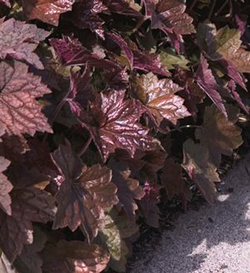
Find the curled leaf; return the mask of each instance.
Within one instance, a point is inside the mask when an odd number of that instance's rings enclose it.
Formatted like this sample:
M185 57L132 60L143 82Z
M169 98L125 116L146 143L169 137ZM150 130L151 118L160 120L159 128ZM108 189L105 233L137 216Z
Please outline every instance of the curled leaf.
M221 96L219 92L218 91L219 87L212 73L212 72L209 68L207 60L205 59L203 55L201 55L201 58L199 67L196 74L196 79L198 84L211 99L221 112L227 117L227 114L226 109Z
M58 27L60 14L64 13L71 10L75 0L22 0L23 4L23 7L25 14L29 20L38 19L46 23L47 23Z

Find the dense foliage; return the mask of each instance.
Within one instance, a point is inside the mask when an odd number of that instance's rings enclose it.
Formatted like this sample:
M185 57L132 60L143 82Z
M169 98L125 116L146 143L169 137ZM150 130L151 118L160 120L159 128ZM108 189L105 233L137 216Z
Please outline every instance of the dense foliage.
M185 209L194 191L200 191L208 202L212 203L216 188L214 182L221 181L217 171L221 163L222 156L230 156L243 142L238 121L249 115L248 76L250 69L250 31L248 24L250 5L242 0L215 1L203 0L189 1L169 0L0 0L0 273L16 272L21 273L98 273L109 267L120 272L126 272L126 260L131 248L131 242L139 236L138 219L154 227L159 225L159 209L157 205L163 197L169 199L178 196Z

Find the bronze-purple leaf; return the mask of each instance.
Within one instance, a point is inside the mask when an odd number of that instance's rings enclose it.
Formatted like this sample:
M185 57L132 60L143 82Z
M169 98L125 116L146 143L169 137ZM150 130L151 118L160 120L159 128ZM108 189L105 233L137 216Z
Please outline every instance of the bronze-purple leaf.
M139 122L137 122L140 117L145 110L141 106L140 101L134 100L124 99L125 91L115 91L111 90L107 95L102 93L97 98L95 102L91 104L91 110L93 118L93 124L88 124L82 119L83 125L87 127L93 137L94 141L103 157L104 161L106 161L110 153L114 153L117 148L127 150L132 157L134 156L136 149L141 150L153 150L159 146L159 142L148 134L149 130L144 128Z
M22 0L24 12L28 19L30 20L34 19L38 19L46 23L56 26L58 27L60 14L70 11L72 8L73 3L74 4L75 0Z
M43 96L43 95L51 92L41 81L39 76L36 76L28 72L28 67L26 64L16 61L14 63L2 61L0 64L0 126L4 126L9 134L21 135L26 133L32 136L34 135L36 131L47 132L53 132L47 121L47 119L41 111L42 107L35 99Z
M131 172L129 169L128 165L126 163L120 162L112 158L109 162L108 166L112 169L113 176L112 180L117 187L118 188L117 195L121 204L126 212L129 218L133 221L135 220L135 212L138 208L138 207L134 199L140 200L144 196L144 192L142 188L139 184L139 181L130 177Z
M54 161L64 178L56 197L58 208L53 226L54 229L68 227L74 232L79 226L81 226L89 242L97 235L99 229L103 228L104 214L104 209L111 207L117 203L118 199L116 195L117 189L115 185L111 182L112 176L112 171L108 168L97 164L90 167L83 165L80 158L73 152L69 143L64 146L60 146L52 155Z
M153 73L149 73L141 76L137 78L137 92L138 96L141 100L147 107L155 117L158 125L164 118L168 120L174 124L180 119L190 115L187 109L184 105L184 99L177 95L174 94L182 89L182 88L169 79L163 79L159 80Z

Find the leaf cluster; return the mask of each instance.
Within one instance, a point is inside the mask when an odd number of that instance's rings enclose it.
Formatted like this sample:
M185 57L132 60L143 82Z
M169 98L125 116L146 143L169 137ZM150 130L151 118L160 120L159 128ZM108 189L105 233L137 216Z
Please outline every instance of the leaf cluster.
M243 143L239 117L247 119L249 114L250 35L248 26L249 6L243 1L226 1L222 7L217 3L212 4L208 1L194 1L193 4L177 0L0 0L0 271L4 273L99 273L109 267L119 272L125 272L127 259L131 251L131 245L139 235L139 220L155 228L159 226L159 202L178 197L185 210L195 191L200 191L208 202L212 204L216 190L215 183L221 181L218 172L223 156L229 156Z

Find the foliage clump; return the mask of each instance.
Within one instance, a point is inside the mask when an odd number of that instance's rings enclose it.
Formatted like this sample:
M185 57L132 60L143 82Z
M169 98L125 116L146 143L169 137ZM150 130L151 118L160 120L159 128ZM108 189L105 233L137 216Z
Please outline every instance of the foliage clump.
M215 182L221 181L218 172L223 156L230 156L243 142L238 120L249 115L249 106L250 40L248 23L249 7L246 1L226 1L222 6L215 1L141 0L0 0L0 271L4 273L18 272L23 273L36 272L99 273L109 267L116 271L125 272L132 241L139 236L138 219L154 227L159 225L159 203L163 197L171 199L177 195L185 209L195 191L200 191L208 202L212 203L216 191Z

